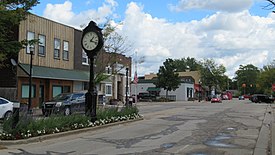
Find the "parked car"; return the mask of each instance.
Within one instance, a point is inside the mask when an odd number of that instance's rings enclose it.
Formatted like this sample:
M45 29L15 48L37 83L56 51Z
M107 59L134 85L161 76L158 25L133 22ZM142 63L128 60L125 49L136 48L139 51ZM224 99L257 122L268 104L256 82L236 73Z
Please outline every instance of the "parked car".
M250 100L253 102L258 103L263 103L261 102L266 103L273 103L274 101L275 100L266 95L262 94L255 94L251 96Z
M72 93L62 93L53 98L51 101L45 102L42 105L42 111L43 115L48 116L52 114L53 113L57 114L58 113L66 115L69 115L73 113L74 112L85 112L85 93L83 92L76 92Z
M0 97L0 119L7 119L11 117L12 116L13 106L13 102L10 101L4 98Z
M137 100L144 101L151 101L157 98L156 97L156 96L152 94L145 92L141 93L139 93L137 97L139 99Z
M220 97L218 96L213 96L211 99L211 103L222 103L222 101Z
M239 100L245 100L244 96L240 95L242 96L239 96Z

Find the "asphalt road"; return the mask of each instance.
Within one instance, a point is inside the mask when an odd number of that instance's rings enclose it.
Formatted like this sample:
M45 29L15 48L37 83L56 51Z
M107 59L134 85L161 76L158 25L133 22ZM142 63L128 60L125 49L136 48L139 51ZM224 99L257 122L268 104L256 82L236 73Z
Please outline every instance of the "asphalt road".
M255 104L248 101L232 100L234 101L223 101L223 103L195 102L149 103L139 103L140 114L144 115L144 120L130 123L107 127L97 130L91 130L87 132L63 137L59 137L41 142L35 143L7 146L7 149L0 150L1 155L9 154L14 155L65 155L104 154L108 155L121 154L135 154L139 155L148 154L164 155L173 154L202 155L241 155L268 154L271 149L270 139L270 126L273 119L271 112L272 107L268 104Z

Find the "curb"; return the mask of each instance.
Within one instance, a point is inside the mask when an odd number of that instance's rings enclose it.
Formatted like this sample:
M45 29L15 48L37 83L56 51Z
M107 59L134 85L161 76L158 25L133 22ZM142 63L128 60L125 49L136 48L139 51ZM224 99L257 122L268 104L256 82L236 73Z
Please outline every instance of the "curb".
M64 132L57 133L44 135L36 137L32 137L27 139L15 140L3 140L5 141L0 140L0 146L3 145L7 146L14 145L25 144L39 142L43 142L41 141L52 139L61 137L69 135L77 134L85 132L92 130L99 130L99 129L108 127L117 125L129 123L137 121L143 120L143 117L139 118L130 120L122 121L111 123L105 124L103 125L90 127L73 130L68 131Z
M266 109L264 116L264 120L263 120L261 128L259 134L254 151L253 150L253 155L259 155L270 154L267 152L270 152L271 148L270 148L273 137L269 137L273 134L272 129L274 125L273 122L274 114L272 109L271 106L267 106ZM274 145L273 143L272 145Z
M275 120L274 122L275 114L275 106L272 106L272 116L273 118L271 132L271 154L274 155L275 155Z

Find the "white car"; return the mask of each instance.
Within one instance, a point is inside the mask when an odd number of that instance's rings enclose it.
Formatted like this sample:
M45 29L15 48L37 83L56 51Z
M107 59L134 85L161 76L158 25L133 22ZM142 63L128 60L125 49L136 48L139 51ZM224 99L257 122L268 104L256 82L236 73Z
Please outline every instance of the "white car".
M13 102L10 101L4 98L0 97L0 119L7 119L11 117L12 116L13 106Z

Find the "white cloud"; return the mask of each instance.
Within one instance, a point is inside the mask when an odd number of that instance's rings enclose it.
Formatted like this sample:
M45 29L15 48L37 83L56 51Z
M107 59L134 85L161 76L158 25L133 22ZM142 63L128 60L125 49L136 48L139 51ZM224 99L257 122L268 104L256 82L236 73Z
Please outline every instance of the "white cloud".
M92 20L98 23L103 23L107 21L106 17L112 17L114 11L117 5L116 1L112 0L105 0L101 7L100 7L96 10L91 9L75 14L72 9L72 2L71 2L67 0L62 4L47 4L46 8L44 11L43 16L52 20L56 21L75 27L79 29L81 25L84 25L90 23L88 22ZM87 3L92 3L89 1L87 1Z
M186 22L171 23L165 19L160 18L156 18L149 14L143 11L143 6L133 2L129 3L125 12L125 19L121 22L124 24L119 26L118 32L126 37L130 43L133 43L133 50L126 54L133 56L134 50L138 50L138 56L145 56L146 58L144 63L138 65L138 74L142 75L154 72L158 72L159 67L167 58L180 59L180 58L193 57L198 60L206 58L213 58L217 63L222 64L227 68L227 75L233 77L235 72L240 65L251 64L260 67L272 61L275 57L275 17L273 13L266 17L253 16L248 11L243 9L249 7L251 0L244 0L242 6L238 6L237 12L232 9L227 9L227 12L218 12L201 20L197 20ZM106 0L101 7L96 10L88 10L75 14L72 10L72 4L69 0L62 4L48 5L45 11L45 15L52 19L77 27L84 21L88 24L89 19L84 18L89 14L89 17L95 17L96 21L103 21L108 17L113 17L115 10L118 4L113 0ZM217 4L222 1L222 4L228 4L229 1L215 0L205 0L217 8L223 8ZM197 0L193 0L192 6L199 5L201 1ZM232 0L229 8L236 4L241 5L234 0ZM180 1L187 3L191 6L191 0L189 1Z
M275 37L275 20L270 17L263 18L265 17L252 16L247 10L237 13L217 12L215 14L198 21L185 22L173 24L164 19L155 18L143 11L141 6L139 6L135 3L130 3L126 11L126 16L122 30L124 34L128 36L128 39L135 43L135 47L140 55L146 56L146 62L140 65L139 72L140 75L147 74L151 72L157 72L160 66L164 62L166 58L174 58L193 57L199 60L206 58L213 58L217 63L222 64L227 68L227 75L233 77L235 72L241 64L252 64L261 67L275 58L275 51L274 47Z
M235 12L239 12L247 9L250 8L253 2L253 0L242 0L240 3L240 0L180 0L177 5L172 5L170 6L171 10L179 11L183 11L193 9L200 9L216 11Z
M47 18L61 22L68 23L74 17L74 13L72 11L72 3L69 1L65 1L64 4L47 4L45 11L44 9L44 14L43 16L47 17Z

